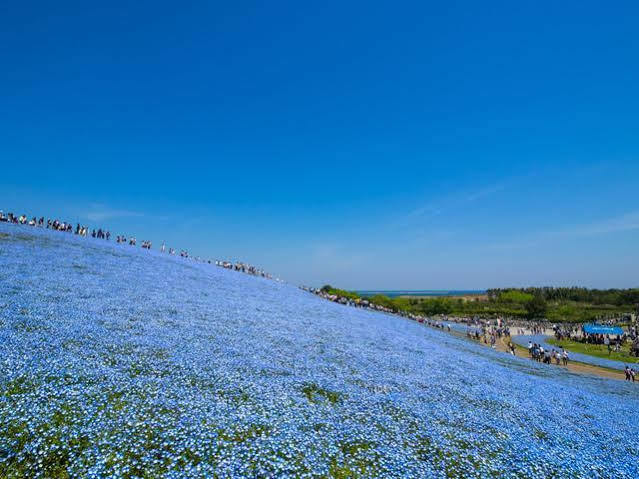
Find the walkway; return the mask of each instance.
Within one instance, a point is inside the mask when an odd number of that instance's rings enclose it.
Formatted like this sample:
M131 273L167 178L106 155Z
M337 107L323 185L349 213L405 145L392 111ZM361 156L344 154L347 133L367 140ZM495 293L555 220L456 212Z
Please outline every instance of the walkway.
M570 360L567 366L551 364L547 366L564 369L571 373L588 374L611 379L622 380L626 379L623 371L625 364L617 361L607 360L614 363L614 367L606 366L599 364L593 364L598 360L605 361L604 359L576 353L569 352L570 356ZM546 343L544 338L553 337L547 334L541 334L537 335L527 334L529 335L511 336L512 337L503 336L497 340L495 346L497 350L509 354L508 342L511 341L515 344L522 347L514 349L516 356L532 360L527 351L528 340L548 346L552 349L553 346ZM453 334L459 336L465 336L467 324L444 321L443 325L450 325ZM483 341L478 343L484 345Z
M636 364L637 363L626 363L619 361L573 352L569 351L569 356L571 361L575 361L596 366L624 371L626 365ZM540 344L545 349L559 349L557 345L550 345L546 340L553 337L551 336L539 334L537 335L530 335L512 336L512 341L515 343L527 348L529 340L530 342Z

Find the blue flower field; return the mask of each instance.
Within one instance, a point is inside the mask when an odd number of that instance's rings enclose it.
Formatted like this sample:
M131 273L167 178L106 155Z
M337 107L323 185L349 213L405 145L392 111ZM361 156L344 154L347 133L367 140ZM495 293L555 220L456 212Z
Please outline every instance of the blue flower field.
M574 375L556 368L512 357L414 322L324 301L292 286L152 251L32 227L0 224L0 478L112 477L116 478L285 477L386 477L639 478L639 390L629 383Z

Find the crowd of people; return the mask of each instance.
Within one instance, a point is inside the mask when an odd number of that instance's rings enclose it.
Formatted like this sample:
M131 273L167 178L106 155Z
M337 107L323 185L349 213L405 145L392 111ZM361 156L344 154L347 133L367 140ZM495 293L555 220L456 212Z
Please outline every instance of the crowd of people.
M79 223L74 227L72 222L49 219L33 217L30 220L25 214L17 216L10 212L5 215L0 209L0 222L5 222L20 225L25 225L35 227L45 227L48 229L69 233L85 237L91 236L93 238L109 241L111 237L110 231L103 228L93 229ZM235 262L215 260L214 264L227 269L269 279L273 279L272 275L257 267L240 261ZM137 240L135 236L120 235L116 235L116 243L124 245L137 246ZM214 263L210 260L205 260L199 257L191 257L187 250L180 250L179 256L183 258L188 258L200 262L204 262L210 264ZM167 253L170 255L177 255L177 250L173 248L167 248L163 242L160 249L160 253ZM143 239L140 243L141 248L148 250L152 250L152 241Z
M5 222L36 227L45 227L48 229L69 233L74 233L75 235L87 237L89 235L94 238L110 240L111 232L100 228L91 230L86 226L76 223L75 229L72 222L62 221L55 219L47 219L45 223L45 217L33 217L29 220L26 215L15 216L12 212L5 214L0 210L0 222Z
M364 298L349 298L330 293L318 288L316 288L301 286L300 289L330 301L349 306L362 308L389 313L394 313L394 311L389 308L379 304L374 303ZM402 315L418 321L423 322L426 318L421 316L408 314L404 314Z
M529 341L528 348L529 356L534 360L548 364L552 364L553 359L557 365L564 364L562 365L567 366L569 359L569 352L562 347L561 350L553 348L550 350L542 345Z
M495 348L497 340L505 337L510 339L510 328L514 327L519 335L530 333L534 335L546 334L549 325L543 322L513 321L508 326L502 318L491 320L476 318L452 318L444 317L440 320L408 312L398 312L390 308L364 298L354 297L346 297L330 293L321 289L302 287L300 288L327 300L353 307L363 308L375 311L399 315L435 328L451 330L449 321L465 324L467 337ZM639 330L634 326L620 335L592 334L586 333L582 325L552 325L552 331L557 339L579 341L591 344L607 345L609 352L618 350L627 341L631 341L631 354L635 353L639 358ZM17 216L12 213L5 214L0 210L0 222L44 228L109 241L111 236L110 231L103 228L93 229L79 223L73 226L72 222L33 217L29 219L25 214ZM568 365L569 353L564 349L549 349L531 341L528 346L529 357L533 360L547 364ZM258 267L239 261L215 260L214 264L219 267L256 276L272 279L271 275ZM137 240L134 236L116 235L116 243L137 247ZM212 261L190 256L187 250L179 250L180 257L213 264ZM626 380L634 382L636 371L626 365L625 372ZM148 240L141 240L141 248L152 250L152 242ZM509 339L507 347L510 353L515 355L515 346ZM168 255L177 255L175 248L168 248ZM166 245L162 243L160 253L167 253Z
M589 344L606 346L609 354L621 351L623 346L630 343L629 354L639 357L639 332L636 326L632 326L621 334L590 333L586 332L583 325L574 325L570 326L554 326L554 336L559 340L569 340Z
M236 262L215 260L216 266L222 267L228 269L256 276L272 279L272 275L261 269L255 266L241 262Z
M453 318L453 321L466 324L466 335L467 337L484 343L494 349L496 346L497 340L503 337L510 338L510 329L500 317L495 320L481 320L478 318ZM515 356L515 346L510 340L508 346L509 352Z
M493 348L497 348L497 341L502 339L509 353L516 356L516 347L510 339L511 335L511 327L519 335L548 335L552 331L559 339L582 337L586 334L581 325L557 325L542 321L511 320L507 322L503 318L489 319L484 319L477 317L468 318L443 316L437 319L400 311L400 313L387 307L374 303L364 298L351 298L330 293L320 289L302 286L301 289L327 300L348 306L359 307L391 314L396 314L429 326L451 331L450 323L456 323L465 325L467 338L480 342ZM540 344L530 341L528 347L529 358L535 361L550 365L567 366L570 359L569 352L564 348L545 348ZM635 327L631 327L629 332L624 334L620 339L627 338L635 339L639 353L639 330ZM634 381L635 371L631 368L626 367L626 379Z
M619 346L627 341L632 335L636 336L636 332L633 328L628 333L616 334L590 333L586 332L583 325L553 326L555 338L559 340L570 340L590 344L605 345L609 345L613 347Z
M351 298L331 293L318 288L302 286L301 289L317 296L321 298L347 306L363 308L375 311L398 315L435 328L444 329L451 331L450 322L465 324L467 337L481 341L488 345L495 347L497 338L510 337L510 327L500 318L493 320L482 320L478 317L472 318L460 318L444 316L440 319L436 319L429 317L404 311L397 311L383 305L375 303L365 298ZM513 355L515 347L511 342L509 347Z

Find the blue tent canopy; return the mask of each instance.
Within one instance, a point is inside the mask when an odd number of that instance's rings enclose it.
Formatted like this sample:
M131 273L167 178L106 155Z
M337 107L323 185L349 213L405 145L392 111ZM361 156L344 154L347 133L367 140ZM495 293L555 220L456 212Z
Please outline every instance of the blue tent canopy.
M589 334L603 334L622 335L623 331L622 328L615 326L606 326L594 324L585 324L584 327L584 331Z

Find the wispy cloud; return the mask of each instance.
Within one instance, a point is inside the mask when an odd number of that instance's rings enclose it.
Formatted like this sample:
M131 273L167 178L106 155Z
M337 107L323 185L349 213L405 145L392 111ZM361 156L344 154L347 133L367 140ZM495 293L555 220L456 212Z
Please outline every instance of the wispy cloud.
M622 215L609 218L585 224L573 225L564 229L544 231L527 235L527 238L520 241L516 241L494 244L494 248L510 248L508 249L523 248L533 246L546 242L550 242L564 239L594 236L628 231L639 230L639 210L626 213Z
M496 184L487 186L475 190L461 191L454 192L427 203L419 207L415 208L397 220L396 226L412 226L419 220L434 217L457 208L464 207L497 193L505 189L505 184Z
M145 215L140 212L130 210L109 208L105 205L99 204L91 204L89 210L83 215L91 221L103 221L115 218L132 217L141 217Z
M428 217L440 215L443 211L442 207L432 203L433 204L428 204L413 210L404 216L403 220L408 220L421 217Z
M479 190L469 193L466 198L466 202L473 202L485 197L486 197L499 192L505 189L505 187L502 183L497 185L489 186Z
M639 211L633 211L617 217L610 218L606 220L580 226L561 232L562 235L581 236L586 236L633 230L639 229Z

